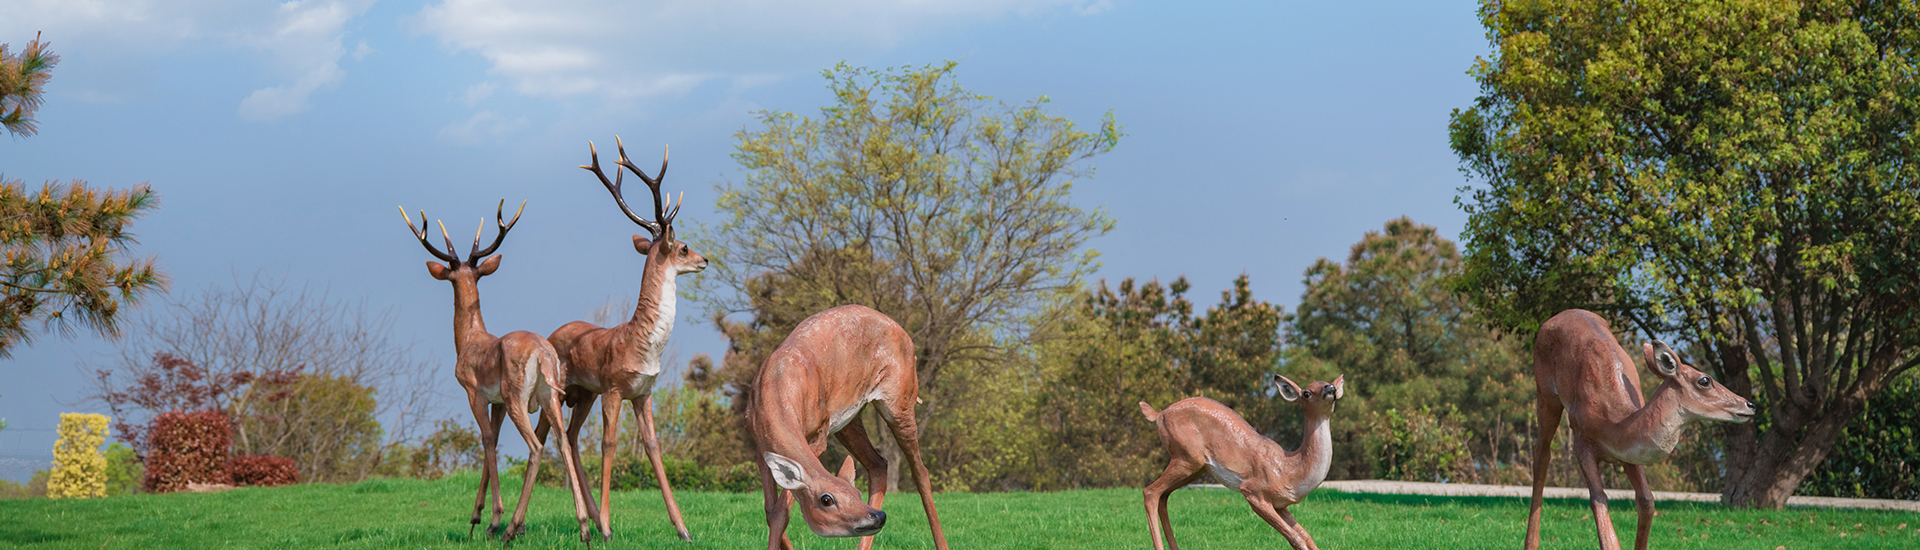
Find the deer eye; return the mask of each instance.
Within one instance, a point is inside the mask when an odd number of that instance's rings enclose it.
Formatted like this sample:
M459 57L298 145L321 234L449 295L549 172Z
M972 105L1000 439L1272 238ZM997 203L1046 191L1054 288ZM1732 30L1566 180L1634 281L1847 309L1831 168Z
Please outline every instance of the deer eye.
M829 493L820 495L819 500L822 507L830 508L835 506L835 499L833 495Z
M1696 381L1696 385L1701 389L1708 389L1712 383L1709 377L1703 375Z

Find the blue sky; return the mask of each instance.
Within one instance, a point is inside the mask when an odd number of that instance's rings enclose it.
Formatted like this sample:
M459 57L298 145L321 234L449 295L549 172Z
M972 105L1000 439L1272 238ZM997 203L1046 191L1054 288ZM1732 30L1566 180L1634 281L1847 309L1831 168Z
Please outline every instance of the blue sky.
M451 289L425 273L426 254L400 225L394 206L423 209L459 234L504 199L529 201L525 216L501 248L502 268L480 286L490 330L547 332L616 298L636 295L643 260L627 242L636 230L586 171L586 143L622 136L641 165L671 143L674 165L666 187L687 193L681 220L713 221L714 185L740 174L730 158L734 137L763 108L813 115L831 99L818 73L837 62L876 67L958 61L960 84L1013 103L1048 95L1056 111L1090 126L1111 109L1128 134L1075 189L1075 203L1108 209L1119 228L1090 244L1103 254L1099 278L1190 278L1195 302L1211 305L1235 275L1248 273L1256 297L1293 307L1304 270L1319 257L1342 258L1363 233L1403 214L1456 238L1466 218L1452 202L1464 179L1445 139L1448 113L1470 103L1477 89L1465 70L1488 47L1472 1L1153 3L1124 1L847 0L807 3L764 1L305 0L296 2L0 0L0 41L22 46L39 30L62 59L48 88L37 137L0 139L0 175L30 183L75 179L115 188L147 182L162 196L162 207L135 223L142 253L157 255L178 297L262 273L392 312L397 330L438 367L447 417L460 413L451 367ZM20 480L49 460L57 414L94 408L73 403L87 387L78 365L106 361L116 347L100 338L45 336L0 364L1 478ZM721 354L725 342L684 302L671 354Z

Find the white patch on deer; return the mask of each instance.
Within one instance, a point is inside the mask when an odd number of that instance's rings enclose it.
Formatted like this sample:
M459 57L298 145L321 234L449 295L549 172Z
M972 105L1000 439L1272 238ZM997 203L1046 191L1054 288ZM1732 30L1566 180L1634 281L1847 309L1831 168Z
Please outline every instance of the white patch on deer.
M502 404L506 402L502 394L500 385L494 384L495 385L483 386L476 388L486 402L492 404Z
M1226 487L1233 489L1238 489L1244 482L1244 478L1221 465L1212 458L1209 458L1206 463L1212 475Z
M647 347L640 360L639 373L646 376L650 387L652 379L663 371L660 362L675 322L677 303L676 281L672 274L661 277L662 283L654 290L659 293L656 303L659 304L651 331L647 336Z
M829 433L837 432L853 420L862 409L870 402L878 400L882 395L880 388L876 387L849 407L835 411L830 416L830 422Z
M538 355L534 355L527 358L523 366L522 402L527 404L527 412L532 413L538 411L547 400L551 390L540 368L540 360Z

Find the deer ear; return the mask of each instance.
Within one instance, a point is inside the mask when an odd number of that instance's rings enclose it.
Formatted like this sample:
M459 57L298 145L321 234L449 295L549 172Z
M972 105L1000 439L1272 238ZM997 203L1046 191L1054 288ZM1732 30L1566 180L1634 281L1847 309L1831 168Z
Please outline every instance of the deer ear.
M499 255L495 255L483 261L477 270L477 274L482 277L490 275L499 267L500 261L503 256Z
M800 463L786 457L771 452L767 452L762 454L776 484L787 490L801 490L807 486L808 477Z
M845 458L839 471L838 476L850 484L853 484L855 480L855 459L850 455Z
M1277 387L1279 395L1285 400L1290 402L1298 400L1300 396L1299 386L1283 376L1276 374L1274 377L1274 382Z
M451 268L441 263L429 260L425 262L430 274L434 279L441 280L447 280L448 274L451 270Z
M1335 380L1331 383L1334 389L1334 399L1339 399L1344 396L1344 374L1337 376Z
M632 236L634 249L641 254L645 255L648 254L652 244L648 238L636 234Z
M1656 340L1643 345L1643 354L1648 368L1661 377L1666 378L1677 376L1677 368L1680 363L1678 358L1672 349L1662 342Z

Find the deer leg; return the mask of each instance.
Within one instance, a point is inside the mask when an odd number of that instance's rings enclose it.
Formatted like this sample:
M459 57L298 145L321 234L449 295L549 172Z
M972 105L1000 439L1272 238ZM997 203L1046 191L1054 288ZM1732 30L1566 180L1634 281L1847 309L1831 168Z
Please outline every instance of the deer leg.
M1582 437L1574 436L1572 443L1572 450L1579 463L1581 473L1588 486L1592 508L1600 545L1603 550L1619 550L1619 542L1608 512L1607 496L1604 489L1593 449Z
M564 438L556 442L562 462L561 467L565 470L580 532L580 540L590 547L594 530L590 524L599 522L597 516L590 514L591 504L591 491L587 488L576 445L572 445ZM561 395L557 391L549 393L548 402L541 414L544 423L556 424L563 420ZM556 375L549 369L548 375L551 380Z
M899 404L887 403L888 421L896 442L912 470L914 480L930 525L933 539L937 550L949 550L933 501L929 473L923 463L917 443L918 436L913 407L915 399L909 392Z
M534 427L528 418L524 405L514 406L510 404L508 414L525 439L529 450L529 457L518 504L503 538L510 546L512 539L525 531L525 519L531 497L536 485L537 476L544 452L543 443L535 437Z
M505 404L490 404L490 427L491 439L487 444L490 475L488 481L493 500L493 515L488 532L490 539L502 534L504 530L502 519L504 508L503 495L498 467L498 442L508 410Z
M764 506L769 532L768 550L793 550L793 545L785 533L789 522L790 507L786 492L774 482L769 468L766 464L764 456L756 455L755 459L763 488Z
M853 458L861 463L868 473L869 489L869 506L880 510L887 490L886 479L886 460L873 446L857 414L853 419L834 435L848 450ZM870 550L874 536L870 535L861 538L859 550Z
M1635 550L1646 550L1650 533L1651 525L1655 515L1655 507L1645 475L1644 466L1640 465L1629 464L1624 467L1627 474L1635 491L1638 516L1638 521L1635 546Z
M1164 550L1168 545L1174 550L1179 550L1173 538L1170 515L1167 509L1167 504L1170 493L1190 483L1200 475L1204 466L1176 458L1171 461L1161 476L1146 487L1143 492L1145 507L1149 522L1150 539L1155 550ZM1163 534L1166 543L1163 547Z
M1243 493L1246 499L1256 514L1282 535L1295 550L1312 550L1312 546L1303 536L1301 532L1297 531L1286 521L1279 514L1268 501L1256 495Z
M476 392L469 392L469 406L479 427L483 448L481 472L482 476L476 496L470 526L469 539L473 537L473 531L481 522L481 518L484 511L490 476L495 475L493 458L496 448L496 431L490 430L491 424L487 405Z
M664 467L662 454L655 429L652 395L650 393L635 404L635 414L643 445L651 461L671 523L683 541L691 541L690 532L686 527L674 496Z
M1319 550L1315 542L1308 531L1298 522L1293 518L1288 507L1282 507L1277 509L1277 513L1283 521L1298 532L1300 536L1306 543L1308 548L1312 550Z
M593 404L599 396L580 388L570 401L571 413L564 443L570 446L575 457L580 459L574 465L578 472L578 476L583 482L589 514L595 518L601 529L602 540L607 540L610 536L610 488L604 482L597 506L589 478L584 470L584 455L580 452L579 432L591 413ZM603 431L603 441L602 450L603 466L601 473L603 482L610 480L612 475L611 467L604 464L605 460L614 454L606 447L606 442L616 439L618 431L616 427L613 431Z
M1557 396L1547 392L1543 391L1537 393L1537 417L1539 434L1537 438L1532 461L1532 494L1524 542L1524 550L1537 550L1540 542L1540 526L1544 488L1552 455L1552 444L1558 432L1564 408Z

